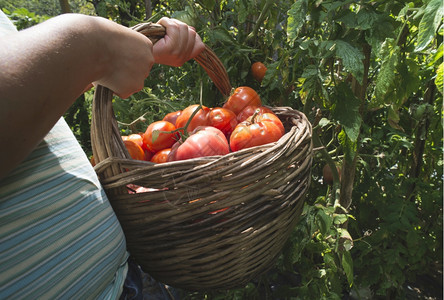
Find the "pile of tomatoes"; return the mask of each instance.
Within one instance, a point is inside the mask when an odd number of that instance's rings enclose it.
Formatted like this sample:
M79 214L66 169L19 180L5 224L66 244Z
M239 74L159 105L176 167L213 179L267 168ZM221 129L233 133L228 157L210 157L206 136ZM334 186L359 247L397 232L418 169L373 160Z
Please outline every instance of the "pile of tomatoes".
M197 104L191 105L182 110L166 114L162 120L151 123L144 133L121 136L129 152L133 159L150 161L156 163L161 163L215 155L224 155L230 152L265 144L277 141L285 132L282 122L270 109L262 105L262 101L256 91L249 87L237 87L222 107L211 108Z

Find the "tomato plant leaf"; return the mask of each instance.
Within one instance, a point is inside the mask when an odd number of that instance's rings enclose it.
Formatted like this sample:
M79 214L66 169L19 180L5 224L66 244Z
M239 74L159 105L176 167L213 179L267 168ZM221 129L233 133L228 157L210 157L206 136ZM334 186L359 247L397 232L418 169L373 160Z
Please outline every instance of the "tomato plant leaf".
M264 86L270 87L270 89L275 89L278 85L279 80L278 79L280 67L280 61L276 61L268 65L267 70L263 79L261 85Z
M347 280L350 286L352 286L353 282L353 261L351 255L349 251L344 251L342 255L342 266L347 278Z
M321 234L325 236L328 232L333 222L333 220L331 216L326 214L324 210L320 209L319 210L317 214L317 223L319 227Z
M402 127L398 124L400 120L399 111L396 109L395 109L393 105L390 105L388 109L388 122L390 126L398 130L403 131L404 131Z
M323 80L322 75L318 67L314 65L310 65L305 68L302 77L298 80L302 83L302 87L300 91L301 99L302 103L305 104L307 99L313 100L317 101L320 105L324 105L323 101L329 101L329 96L323 84Z
M295 41L296 40L303 25L307 14L307 0L299 0L293 4L288 12L287 29L287 33L288 35L287 40L290 45L293 46Z
M333 118L339 122L344 128L344 130L347 135L352 142L356 142L359 134L362 121L359 111L360 104L360 100L355 97L349 86L345 83L340 83L336 88L336 89L332 96L335 102L335 106L333 110Z
M444 63L441 63L438 68L436 72L435 84L442 95L442 92L444 87L443 82L443 75Z
M219 42L231 44L235 44L235 40L234 39L228 31L228 30L224 28L219 26L208 32L209 36L211 36L212 40L215 42Z
M209 10L213 10L216 3L216 1L214 0L202 0L198 1L205 9Z
M364 57L361 51L349 43L345 41L341 40L335 40L334 42L335 44L336 56L341 59L345 68L361 83L362 83L364 71L364 65L362 61Z
M444 13L444 5L442 0L431 0L427 5L424 12L423 16L419 24L418 31L418 37L416 46L415 51L420 51L424 50L433 39L438 28L442 21Z
M152 135L152 142L155 142L158 138L160 134L161 131L159 130L153 130Z
M400 48L396 45L394 39L386 39L383 44L380 51L379 56L381 59L381 65L379 73L376 79L375 89L374 94L375 105L383 105L386 101L387 98L386 95L389 91L393 90L395 84L396 70L396 66L398 65L399 55Z
M352 163L353 159L355 156L357 149L357 142L352 142L346 133L345 130L341 130L341 131L338 135L339 144L340 143L344 150L345 155L345 159L350 163Z
M324 262L327 266L331 268L334 273L335 271L336 273L337 269L335 258L333 254L331 253L324 253L323 258L324 258Z

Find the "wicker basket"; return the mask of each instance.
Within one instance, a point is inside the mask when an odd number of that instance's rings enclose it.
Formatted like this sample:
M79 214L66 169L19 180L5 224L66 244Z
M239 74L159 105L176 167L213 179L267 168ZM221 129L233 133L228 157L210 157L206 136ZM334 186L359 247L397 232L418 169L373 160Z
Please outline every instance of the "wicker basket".
M311 126L304 114L287 107L272 108L286 126L286 133L278 142L246 149L223 156L198 158L161 164L132 160L129 156L121 139L112 107L112 91L98 85L94 98L91 136L94 156L97 163L95 169L123 228L126 236L128 250L145 271L158 280L169 285L189 290L227 289L240 286L250 281L273 266L301 213L306 192L310 183L312 158ZM225 70L212 51L208 49L196 59L204 68L223 94L227 95L231 89ZM147 193L131 193L129 187L134 185L149 188ZM144 24L135 28L150 28L153 26ZM142 33L149 37L151 29Z

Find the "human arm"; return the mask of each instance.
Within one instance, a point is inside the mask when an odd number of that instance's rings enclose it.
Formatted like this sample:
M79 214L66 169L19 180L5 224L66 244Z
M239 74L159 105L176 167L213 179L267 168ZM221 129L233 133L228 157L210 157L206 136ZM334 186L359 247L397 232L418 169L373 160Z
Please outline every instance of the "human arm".
M36 26L0 39L0 142L3 146L0 158L0 179L4 176L30 153L79 95L93 83L103 85L111 89L120 97L125 98L141 89L157 56L169 57L169 61L177 65L184 64L183 57L178 58L170 49L180 49L188 54L188 60L202 47L191 30L183 31L184 25L179 24L179 29L167 27L167 33L175 34L176 30L181 30L182 34L190 34L195 40L195 44L177 38L168 40L167 47L160 47L153 52L152 43L144 36L130 29L103 18L72 14L67 14L56 17ZM162 55L155 55L156 51Z

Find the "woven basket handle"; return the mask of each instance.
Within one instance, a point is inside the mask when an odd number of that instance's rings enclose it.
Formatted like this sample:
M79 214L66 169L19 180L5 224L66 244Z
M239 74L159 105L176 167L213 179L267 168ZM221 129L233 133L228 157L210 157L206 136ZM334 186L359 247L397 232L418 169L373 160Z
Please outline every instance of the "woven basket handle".
M91 141L94 158L97 164L108 158L130 158L125 146L120 136L120 132L115 117L112 105L113 92L105 87L98 85L95 90L92 112L91 129ZM225 68L214 52L207 46L195 59L204 69L210 78L225 98L230 95L232 88ZM154 43L165 36L167 30L162 25L149 22L136 25L132 29L148 37ZM122 168L116 166L116 164L112 164L111 168L107 168L103 173L106 178L122 173Z
M213 51L207 46L206 46L203 52L201 52L198 56L194 58L205 70L210 78L222 94L226 97L230 95L232 87L229 80L228 75L225 68L219 59ZM133 26L132 29L148 37L154 44L166 34L166 29L162 25L154 23L149 22L147 23L143 23Z

